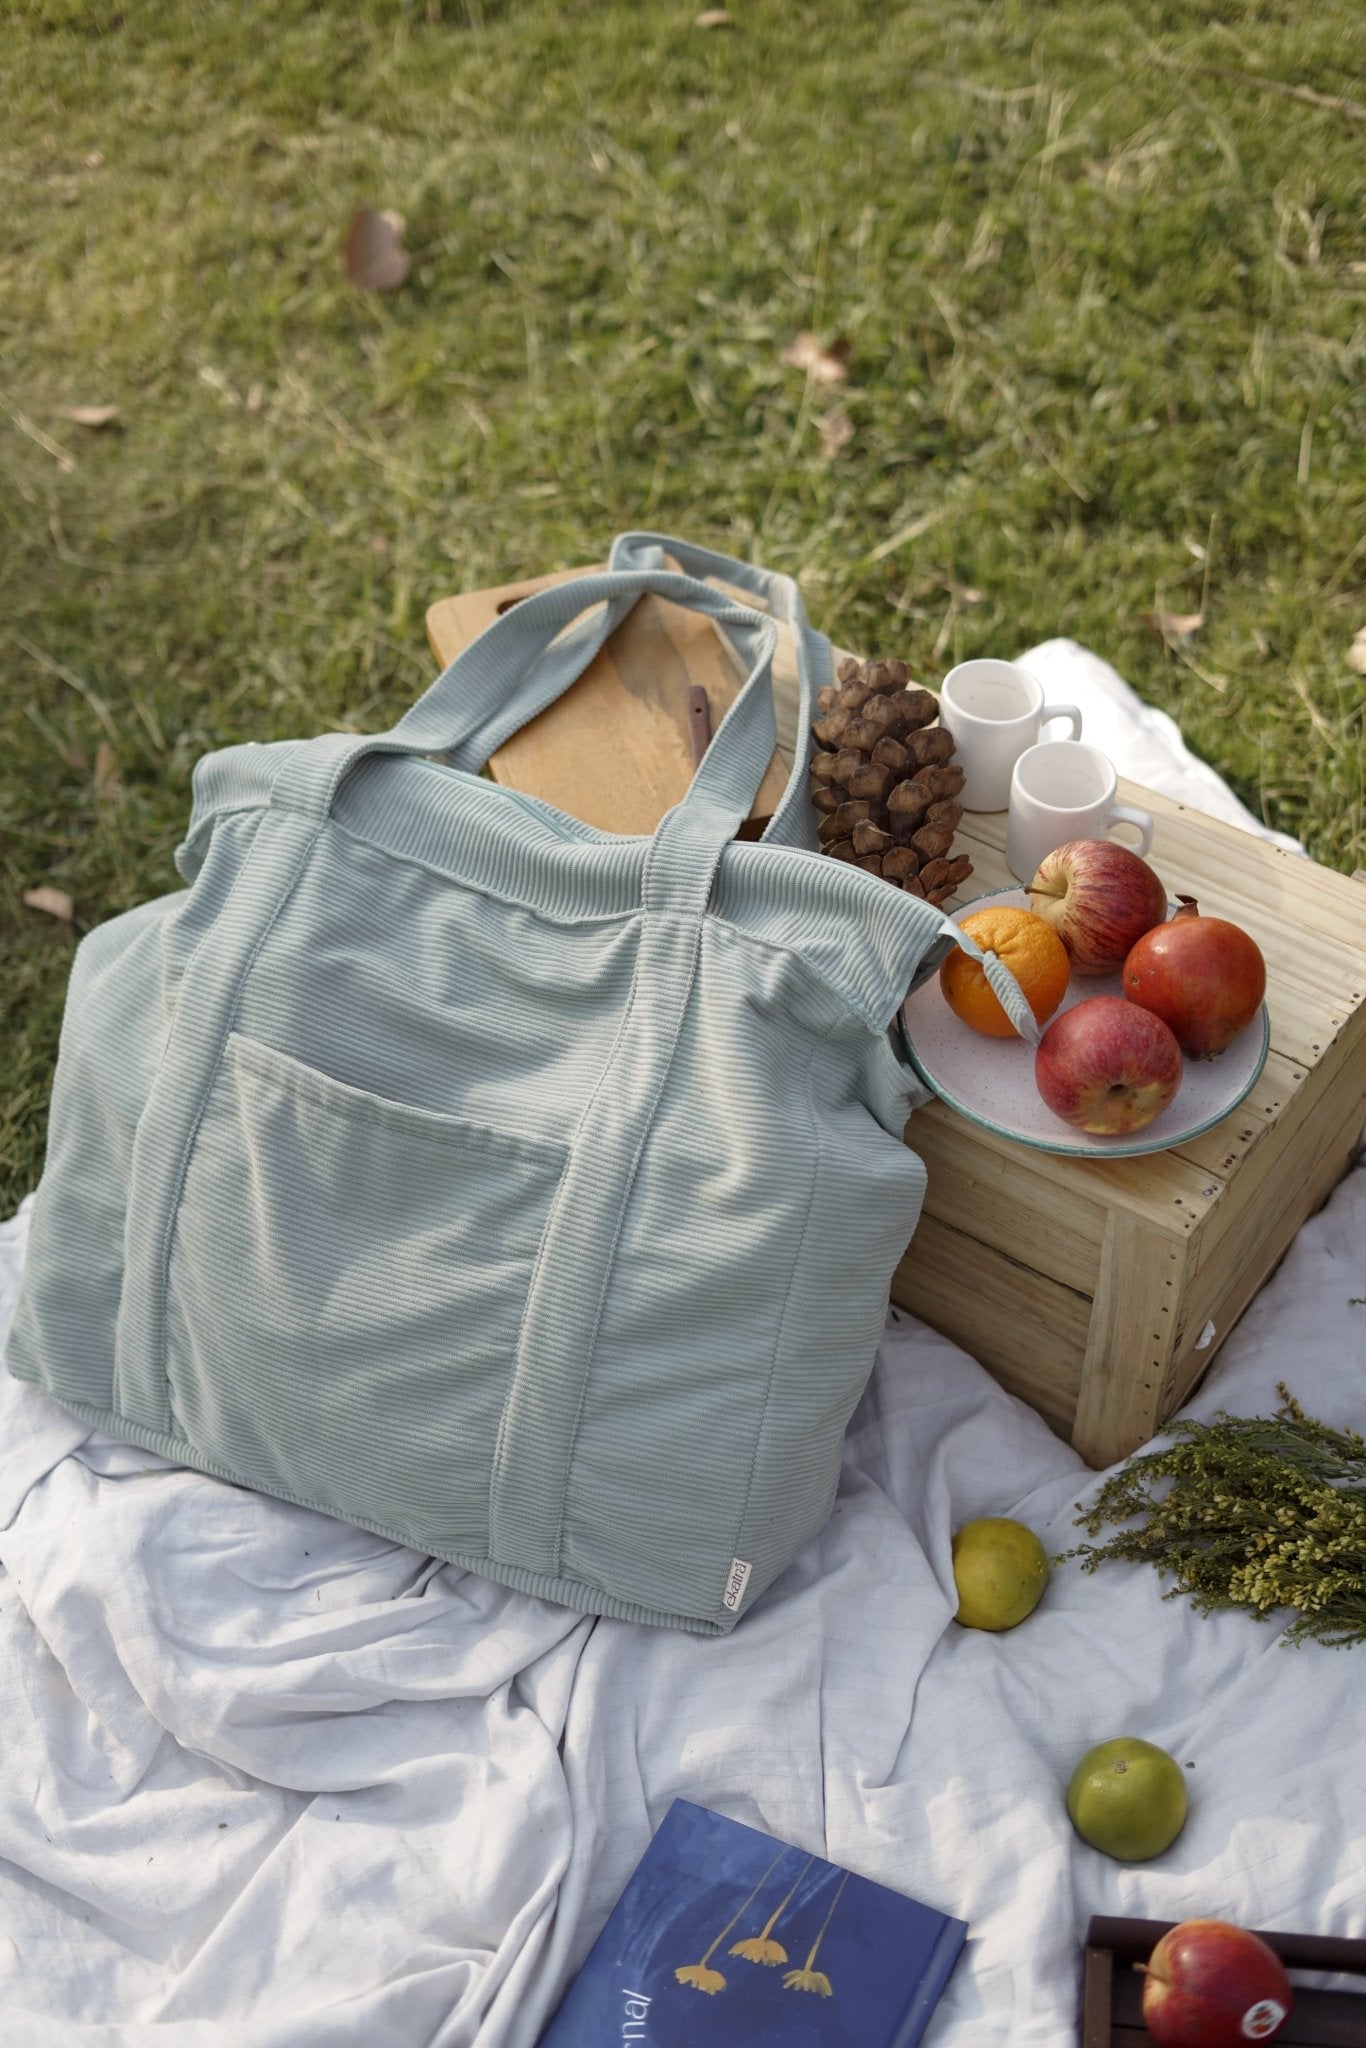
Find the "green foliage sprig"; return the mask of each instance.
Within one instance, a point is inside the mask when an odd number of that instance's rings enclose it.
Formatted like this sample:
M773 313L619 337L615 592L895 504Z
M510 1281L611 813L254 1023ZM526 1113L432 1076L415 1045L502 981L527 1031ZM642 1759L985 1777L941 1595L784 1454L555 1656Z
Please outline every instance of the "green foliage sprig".
M1099 1544L1081 1544L1058 1559L1079 1557L1088 1572L1108 1558L1150 1563L1176 1581L1163 1598L1189 1597L1199 1611L1243 1606L1265 1621L1276 1610L1293 1609L1296 1618L1283 1629L1287 1643L1313 1638L1335 1647L1366 1640L1366 1439L1308 1417L1281 1383L1282 1405L1273 1417L1236 1417L1220 1412L1211 1422L1183 1421L1171 1425L1173 1444L1133 1458L1106 1480L1075 1522L1094 1538L1105 1525L1138 1522Z

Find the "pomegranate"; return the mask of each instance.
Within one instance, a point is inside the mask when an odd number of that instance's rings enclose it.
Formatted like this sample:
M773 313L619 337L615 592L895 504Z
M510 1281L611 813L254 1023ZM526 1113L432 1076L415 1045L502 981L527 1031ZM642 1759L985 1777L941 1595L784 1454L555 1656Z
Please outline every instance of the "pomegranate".
M1127 999L1159 1016L1169 1026L1184 1054L1192 1058L1212 1058L1220 1054L1257 1014L1265 992L1265 964L1259 948L1247 933L1229 921L1200 914L1196 899L1182 895L1172 919L1140 936L1126 957L1121 978Z

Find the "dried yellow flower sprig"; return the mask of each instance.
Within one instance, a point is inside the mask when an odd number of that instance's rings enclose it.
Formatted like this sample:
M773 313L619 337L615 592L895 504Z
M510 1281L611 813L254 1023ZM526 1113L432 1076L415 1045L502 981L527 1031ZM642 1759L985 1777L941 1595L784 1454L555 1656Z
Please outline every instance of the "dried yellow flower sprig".
M1107 1480L1075 1520L1093 1538L1107 1524L1142 1521L1099 1544L1080 1545L1054 1561L1080 1557L1087 1572L1108 1558L1150 1563L1176 1581L1164 1597L1189 1596L1199 1611L1242 1606L1264 1621L1276 1610L1292 1610L1297 1617L1283 1628L1285 1642L1316 1638L1333 1647L1366 1640L1366 1439L1308 1417L1281 1383L1282 1404L1274 1418L1217 1415L1211 1422L1183 1421L1170 1426L1173 1444L1131 1459Z

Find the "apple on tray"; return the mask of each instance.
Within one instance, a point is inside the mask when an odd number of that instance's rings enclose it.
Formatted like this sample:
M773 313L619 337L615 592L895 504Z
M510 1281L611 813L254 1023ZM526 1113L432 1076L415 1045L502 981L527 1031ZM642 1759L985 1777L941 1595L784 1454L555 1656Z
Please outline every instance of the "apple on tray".
M1085 999L1056 1017L1043 1033L1035 1054L1035 1079L1039 1094L1051 1110L1069 1124L1095 1135L1126 1135L1149 1125L1173 1100L1182 1080L1183 1062L1179 1046L1169 1027L1159 1017L1117 996L1099 995Z
M1178 1924L1160 1938L1143 1970L1142 2015L1148 2031L1160 2048L1243 2048L1247 2042L1271 2041L1281 2032L1293 2003L1293 1989L1281 1960L1264 1940L1250 1931L1219 1919L1200 1918Z
M1074 972L1092 977L1119 971L1137 940L1168 917L1166 889L1154 870L1137 853L1108 839L1070 840L1044 857L1027 888L1030 909L1053 926L1068 952Z

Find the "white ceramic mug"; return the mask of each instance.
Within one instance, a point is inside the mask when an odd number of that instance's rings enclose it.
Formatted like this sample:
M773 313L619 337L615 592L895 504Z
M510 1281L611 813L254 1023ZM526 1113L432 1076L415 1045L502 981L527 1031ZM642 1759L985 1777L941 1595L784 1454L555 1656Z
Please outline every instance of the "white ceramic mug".
M1154 822L1150 814L1116 802L1117 777L1111 761L1098 748L1075 740L1042 742L1027 749L1015 763L1010 790L1006 848L1007 867L1022 882L1029 882L1046 854L1072 840L1106 838L1117 823L1134 827L1140 837L1135 851L1146 856L1151 845Z
M1069 718L1072 740L1080 739L1082 718L1076 706L1045 704L1042 686L1026 669L1004 659L978 658L956 665L945 678L940 691L940 722L955 739L955 763L964 771L965 781L958 800L966 811L987 812L1007 809L1013 768L1021 753L1040 740L1043 723L1053 718Z

